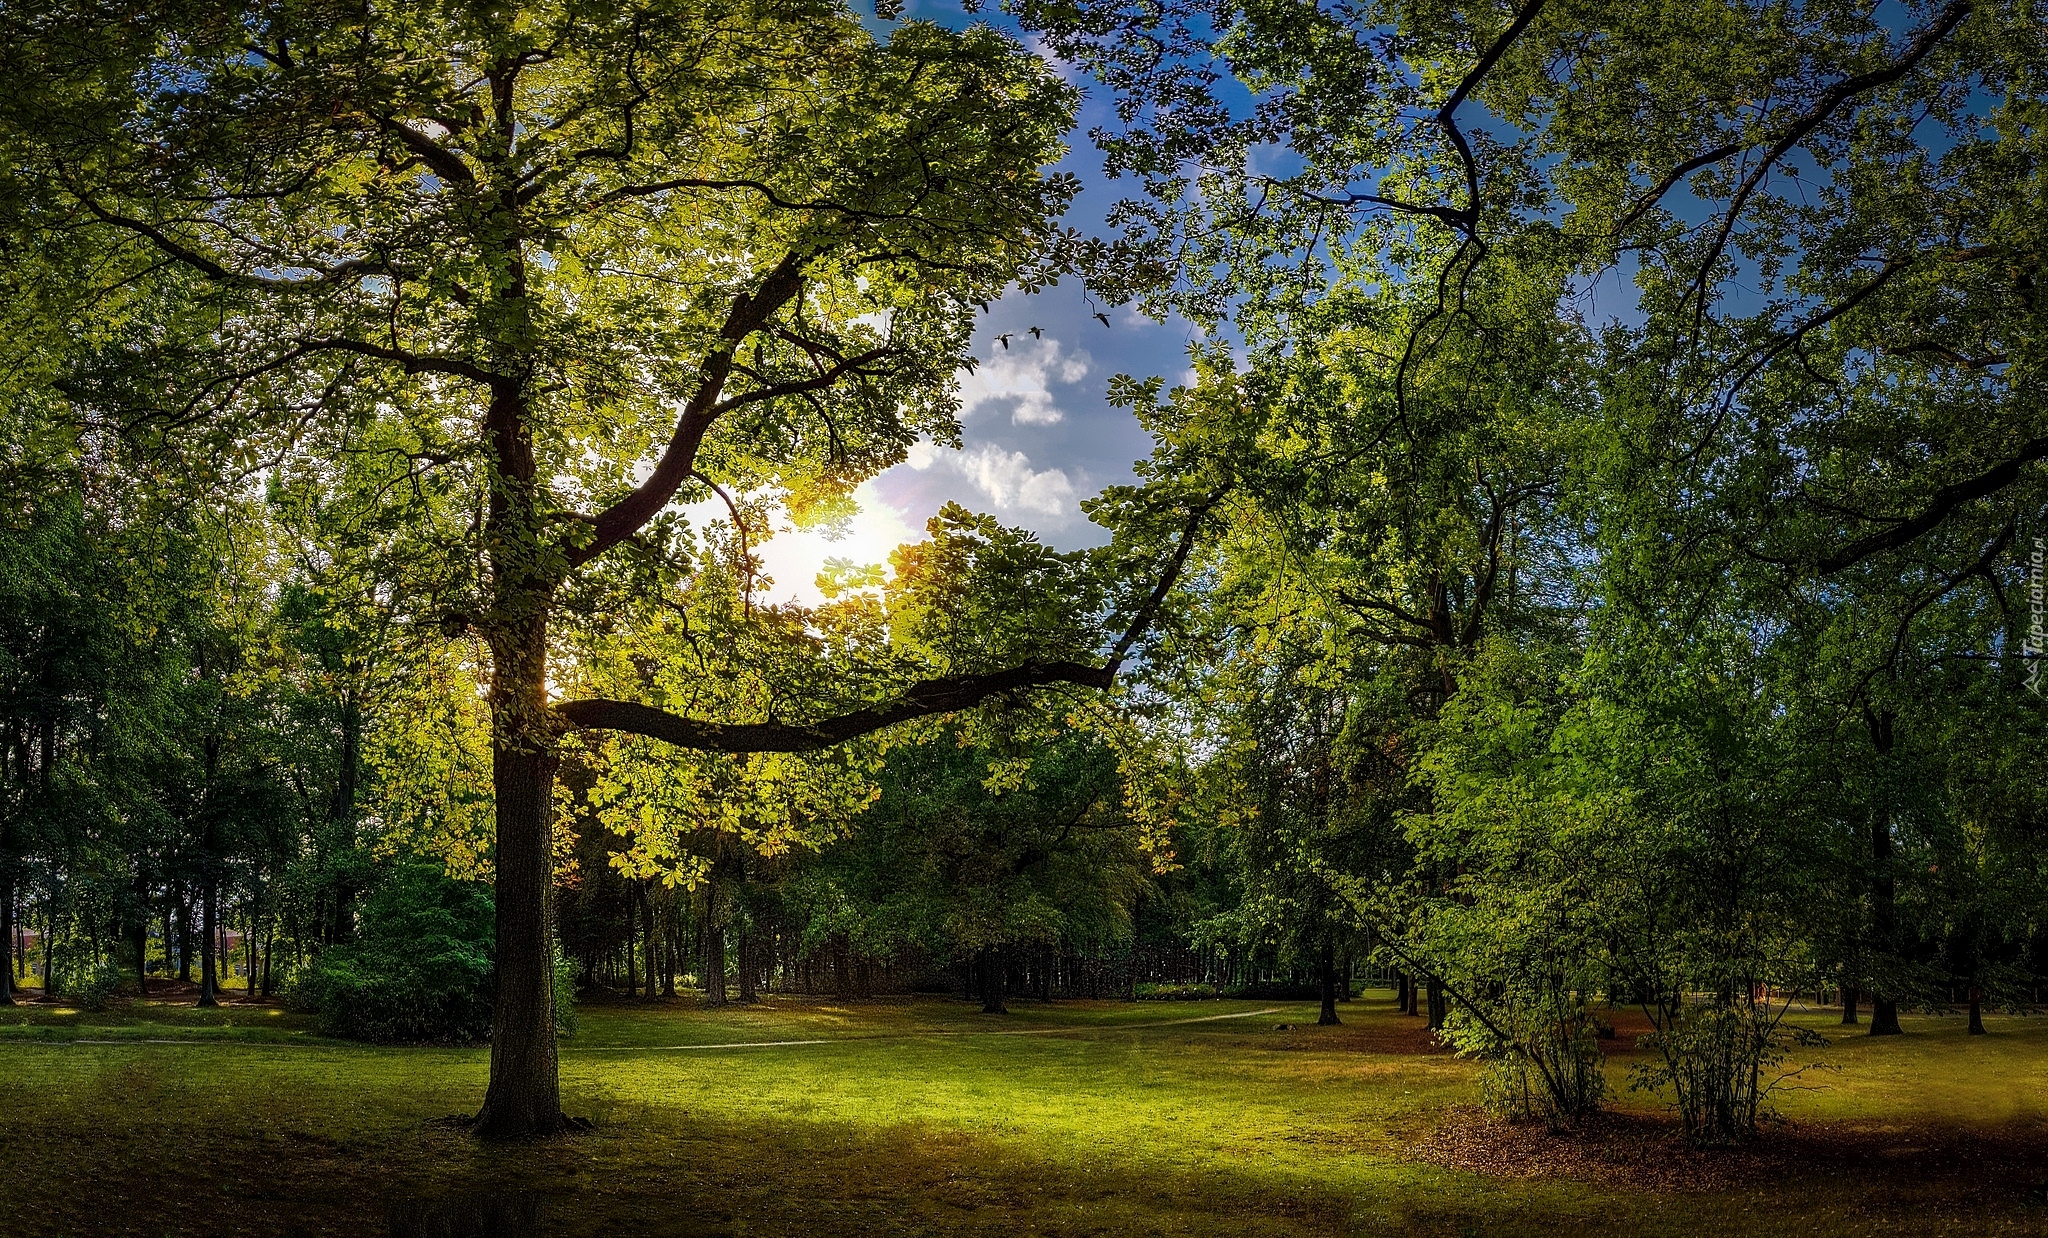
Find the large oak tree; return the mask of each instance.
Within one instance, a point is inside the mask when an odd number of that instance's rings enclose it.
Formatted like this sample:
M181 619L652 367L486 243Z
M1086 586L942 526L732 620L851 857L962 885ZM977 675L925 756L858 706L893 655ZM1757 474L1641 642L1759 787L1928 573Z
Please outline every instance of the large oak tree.
M409 514L430 494L440 537L469 555L433 595L436 625L477 634L488 649L495 791L498 977L490 1085L476 1127L492 1137L559 1129L548 923L551 788L557 738L568 728L611 728L727 752L803 749L1051 682L1106 687L1159 599L1142 600L1106 662L1081 646L1065 657L954 659L884 682L832 718L693 718L640 701L551 701L550 627L566 589L608 562L687 554L676 506L718 492L771 493L792 512L830 515L860 480L900 460L917 437L956 438L956 389L975 309L1014 282L1034 288L1056 271L1071 181L1047 173L1076 97L1040 60L994 32L905 24L881 42L843 5L817 0L374 4L345 0L107 6L38 0L6 14L6 142L27 176L40 241L91 234L104 255L92 277L133 311L111 323L83 307L70 324L83 358L56 381L74 415L133 457L203 470L223 485L375 445ZM1170 545L1180 520L1153 521Z

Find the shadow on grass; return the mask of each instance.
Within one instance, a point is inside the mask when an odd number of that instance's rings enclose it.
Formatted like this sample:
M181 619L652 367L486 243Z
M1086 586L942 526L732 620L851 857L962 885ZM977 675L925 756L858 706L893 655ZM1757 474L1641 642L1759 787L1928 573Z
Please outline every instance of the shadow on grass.
M506 1192L490 1194L465 1194L429 1200L406 1200L391 1206L388 1229L390 1238L543 1238L539 1197L529 1192Z

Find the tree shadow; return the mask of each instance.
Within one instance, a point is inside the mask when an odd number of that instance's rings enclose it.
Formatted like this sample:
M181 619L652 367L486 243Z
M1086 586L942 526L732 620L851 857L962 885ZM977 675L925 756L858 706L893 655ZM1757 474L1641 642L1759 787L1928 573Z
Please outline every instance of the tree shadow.
M540 1197L523 1191L462 1194L434 1199L411 1199L394 1204L389 1211L389 1238L542 1238Z

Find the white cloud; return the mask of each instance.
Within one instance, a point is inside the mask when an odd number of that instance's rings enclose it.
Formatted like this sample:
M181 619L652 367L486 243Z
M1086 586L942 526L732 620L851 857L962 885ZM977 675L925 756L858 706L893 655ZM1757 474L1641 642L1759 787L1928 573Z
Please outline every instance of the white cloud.
M911 445L904 466L922 472L934 469L961 477L981 493L979 497L1008 519L1023 516L1053 517L1052 527L1065 524L1078 514L1078 491L1071 476L1062 468L1034 469L1025 452L1008 450L986 442L958 451L942 447L925 439Z
M959 466L966 477L982 490L997 507L1049 516L1066 516L1074 509L1077 499L1075 487L1063 469L1033 470L1024 452L1005 450L992 444L984 444L964 453L959 459Z
M1062 357L1062 345L1056 338L1035 338L1020 333L1012 339L1009 349L1000 349L973 372L962 376L961 389L964 416L970 416L986 405L1009 404L1013 425L1051 425L1064 420L1064 414L1055 403L1049 385L1054 381L1071 384L1088 375L1092 359L1084 350Z

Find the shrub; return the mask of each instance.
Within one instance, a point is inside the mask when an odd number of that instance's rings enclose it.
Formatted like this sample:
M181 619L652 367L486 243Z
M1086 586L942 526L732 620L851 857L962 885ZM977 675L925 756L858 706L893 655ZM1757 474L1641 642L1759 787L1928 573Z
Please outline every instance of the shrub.
M1632 1067L1632 1089L1645 1092L1669 1092L1690 1143L1704 1147L1741 1143L1754 1134L1775 1090L1802 1072L1780 1070L1792 1046L1815 1046L1826 1043L1815 1032L1782 1022L1790 1002L1774 1006L1767 996L1760 999L1746 989L1731 996L1696 1004L1674 1001L1655 1014L1658 1030L1641 1038L1644 1047L1656 1050L1658 1057Z
M97 1011L124 982L124 975L118 964L111 959L95 959L87 956L61 967L56 978L56 992L78 1007Z
M363 904L355 942L325 949L295 984L294 1000L319 1010L323 1029L330 1034L378 1042L455 1042L481 1040L489 1036L494 990L493 960L494 904L489 886L450 879L438 864L408 859L391 866Z
M575 1001L577 970L575 964L562 953L560 944L557 940L552 946L553 951L554 1019L557 1036L572 1036L578 1028Z
M1598 1045L1598 1021L1584 1008L1563 1000L1547 1010L1517 1010L1501 1030L1510 1032L1514 1038L1505 1040L1467 1019L1453 1016L1453 1043L1484 1046L1468 1050L1487 1064L1480 1081L1482 1102L1489 1111L1515 1121L1540 1119L1556 1131L1599 1109L1607 1094L1604 1057Z

